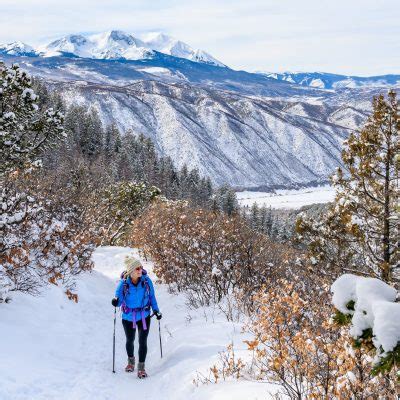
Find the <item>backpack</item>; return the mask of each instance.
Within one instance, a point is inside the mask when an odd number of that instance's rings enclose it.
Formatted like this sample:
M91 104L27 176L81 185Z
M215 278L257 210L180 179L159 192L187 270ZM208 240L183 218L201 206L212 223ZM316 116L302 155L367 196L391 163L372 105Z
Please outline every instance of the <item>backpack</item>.
M148 296L148 304L144 306L140 307L144 309L149 306L150 300L150 288L147 277L147 271L143 268L142 273L142 274L145 278L142 282L142 287L145 287L145 295L144 297ZM124 305L125 303L125 298L128 292L129 288L129 283L127 282L127 278L125 278L126 271L123 271L120 276L120 278L124 280L123 289L123 299L122 301Z
M136 312L140 312L141 316L142 324L144 330L147 330L147 326L146 321L144 315L144 311L150 309L150 287L148 282L147 271L143 269L143 274L145 278L142 282L142 287L145 287L145 294L142 301L142 306L139 308L132 309L127 306L125 302L125 299L129 289L129 283L127 282L127 278L125 278L126 271L121 272L121 277L124 281L123 288L123 297L122 301L121 308L124 313L128 313L133 312L133 328L136 329ZM143 303L147 294L148 302L145 306Z

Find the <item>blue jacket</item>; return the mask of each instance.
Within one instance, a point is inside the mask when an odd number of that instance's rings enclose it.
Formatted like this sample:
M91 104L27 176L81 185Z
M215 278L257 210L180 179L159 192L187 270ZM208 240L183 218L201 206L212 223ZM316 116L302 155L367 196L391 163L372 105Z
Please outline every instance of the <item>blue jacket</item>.
M150 313L150 306L154 312L159 312L159 310L155 295L154 288L152 281L146 274L142 276L136 285L133 284L129 276L125 282L125 279L121 279L116 290L115 295L118 299L118 307L125 301L126 306L132 309L142 308L146 307L144 311L144 316L147 317ZM132 312L126 313L122 312L122 319L133 321ZM141 313L136 311L136 321L141 320ZM126 281L128 286L125 297L124 294L124 285Z

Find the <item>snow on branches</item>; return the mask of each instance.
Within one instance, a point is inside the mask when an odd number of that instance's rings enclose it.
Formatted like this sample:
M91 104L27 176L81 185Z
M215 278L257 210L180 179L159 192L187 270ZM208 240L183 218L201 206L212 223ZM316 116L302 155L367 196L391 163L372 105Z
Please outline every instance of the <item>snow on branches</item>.
M160 191L157 187L148 185L140 182L128 182L124 181L110 185L105 188L88 195L87 204L86 217L90 226L98 230L103 245L126 245L132 228L133 220L141 213L160 195Z
M61 112L51 109L40 111L37 103L38 97L31 87L32 83L31 78L16 65L8 67L0 61L0 151L2 155L2 162L0 166L0 173L9 172L17 168L23 168L36 159L42 151L64 136L63 121L63 116Z
M10 300L9 294L12 289L14 289L14 286L4 267L0 264L0 303L4 301L7 302Z
M355 346L359 347L363 346L369 350L376 351L374 372L389 372L393 368L398 369L400 356L400 303L396 303L397 290L382 281L374 278L367 278L349 274L345 274L338 278L333 284L331 288L333 295L332 301L337 310L335 320L339 325L350 323L349 335L353 337Z
M2 235L0 261L0 275L7 279L8 284L0 284L0 291L16 290L35 295L39 293L42 287L49 283L60 284L67 290L72 290L74 286L74 276L84 270L88 270L92 268L91 254L94 248L90 243L85 233L81 232L75 221L73 212L60 208L54 209L49 201L45 199L39 200L16 189L8 181L1 194L1 201L0 230Z

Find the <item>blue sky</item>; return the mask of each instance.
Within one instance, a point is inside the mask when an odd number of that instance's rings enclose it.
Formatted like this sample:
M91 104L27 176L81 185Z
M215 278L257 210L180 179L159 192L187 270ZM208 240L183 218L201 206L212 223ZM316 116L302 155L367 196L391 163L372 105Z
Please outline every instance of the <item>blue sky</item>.
M98 32L113 29L120 29L137 35L151 31L160 31L170 34L195 47L205 50L221 61L235 69L274 71L322 71L363 75L374 75L400 72L400 0L246 0L201 0L151 0L0 0L0 43L20 40L32 45L37 45L66 34L84 32Z

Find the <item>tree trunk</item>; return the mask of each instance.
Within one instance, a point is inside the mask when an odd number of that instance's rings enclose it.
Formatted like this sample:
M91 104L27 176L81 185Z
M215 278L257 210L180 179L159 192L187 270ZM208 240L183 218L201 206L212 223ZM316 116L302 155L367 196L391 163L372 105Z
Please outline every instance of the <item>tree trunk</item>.
M384 200L384 215L383 238L383 256L384 262L382 266L381 276L382 280L389 283L391 279L390 275L390 226L389 222L390 214L389 204L390 200L389 192L390 174L390 161L391 157L390 138L392 137L391 126L388 134L388 138L387 142L388 148L386 157L385 170L385 177Z

